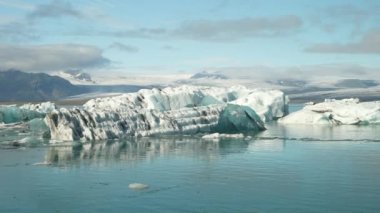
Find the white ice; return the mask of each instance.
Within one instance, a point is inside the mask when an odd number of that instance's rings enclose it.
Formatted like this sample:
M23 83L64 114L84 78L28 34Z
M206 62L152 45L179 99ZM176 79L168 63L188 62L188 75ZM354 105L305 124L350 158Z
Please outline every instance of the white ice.
M338 100L332 99L328 99L324 102L312 105L311 104L307 105L301 110L290 114L285 117L280 119L279 122L283 124L323 124L346 125L373 124L380 124L380 101L370 102L361 102L357 99L346 99Z
M280 91L268 91L238 86L227 88L196 86L182 86L180 87L170 87L162 89L142 90L136 93L129 93L118 96L93 99L84 104L82 109L68 109L62 108L46 115L45 121L50 130L52 139L68 141L75 140L97 140L119 138L130 136L147 136L161 134L189 134L204 133L223 130L231 125L238 130L249 130L243 127L247 126L252 131L264 130L264 125L261 120L267 121L280 118L286 114L288 101L286 96ZM229 124L220 124L221 119Z

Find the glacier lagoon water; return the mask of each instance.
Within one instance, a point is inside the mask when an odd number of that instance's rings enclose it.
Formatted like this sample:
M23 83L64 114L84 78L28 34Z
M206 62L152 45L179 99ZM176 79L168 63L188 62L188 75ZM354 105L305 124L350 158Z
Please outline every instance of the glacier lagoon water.
M344 126L334 127L291 125L284 126L273 123L268 125L268 130L260 133L248 140L203 141L198 137L175 137L141 139L137 141L101 141L82 145L73 143L50 145L46 141L42 141L19 125L0 129L0 212L191 212L380 212L380 126ZM142 190L130 190L127 185L138 182L149 185L149 188ZM17 143L22 137L25 143ZM292 111L300 107L293 105Z

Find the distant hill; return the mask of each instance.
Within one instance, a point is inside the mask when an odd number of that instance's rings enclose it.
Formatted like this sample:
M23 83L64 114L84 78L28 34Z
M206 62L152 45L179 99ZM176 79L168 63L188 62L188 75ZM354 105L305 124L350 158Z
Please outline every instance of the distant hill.
M211 72L203 71L198 73L197 73L190 77L190 79L228 79L228 77L220 73L215 72Z
M279 80L266 81L271 84L283 86L290 87L304 87L307 83L307 81L292 79L277 79Z
M376 81L372 80L368 80L354 79L344 79L339 81L335 84L335 86L345 88L368 88L380 85Z
M69 81L73 84L95 84L95 81L93 81L90 74L88 73L82 72L79 70L67 70L65 71L61 71L57 73L54 74L52 74L65 79Z
M17 101L22 100L29 101L52 100L74 95L80 94L85 92L83 88L77 87L73 85L68 81L59 77L53 76L43 73L27 73L19 71L13 70L7 71L0 71L0 101Z
M56 100L86 93L112 93L135 92L146 87L131 85L72 85L69 81L57 76L53 76L43 73L28 73L15 70L9 70L7 71L0 71L0 101L39 101Z

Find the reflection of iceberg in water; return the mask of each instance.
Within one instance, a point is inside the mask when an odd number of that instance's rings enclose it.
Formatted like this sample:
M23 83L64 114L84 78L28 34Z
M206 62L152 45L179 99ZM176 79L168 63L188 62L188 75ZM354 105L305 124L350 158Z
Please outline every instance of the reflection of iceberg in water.
M185 138L142 138L135 141L111 141L100 143L93 143L79 144L64 146L60 145L50 147L46 153L44 162L58 166L85 165L98 165L100 166L119 161L123 161L131 163L154 160L160 157L184 157L195 158L200 160L209 161L217 160L225 155L240 152L246 151L248 146L248 142L241 140L227 140L218 142L208 141L202 141L201 139Z

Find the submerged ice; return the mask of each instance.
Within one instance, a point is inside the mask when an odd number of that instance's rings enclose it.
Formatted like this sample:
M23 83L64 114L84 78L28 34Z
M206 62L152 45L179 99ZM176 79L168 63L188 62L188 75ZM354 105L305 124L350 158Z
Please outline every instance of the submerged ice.
M380 123L380 102L377 101L373 102L361 102L357 99L344 99L342 100L328 99L321 103L306 105L302 110L292 113L285 117L279 120L280 123L287 124L323 124L346 125L378 124Z
M182 86L174 88L170 87L163 89L141 90L136 93L130 93L119 96L94 99L89 101L80 109L69 109L63 108L54 110L46 115L45 122L50 130L51 139L67 141L78 140L97 140L122 138L130 136L148 136L160 134L190 134L216 132L225 133L256 132L265 129L263 121L281 118L287 113L288 98L280 91L273 91L255 90L244 87L219 88L215 87Z

